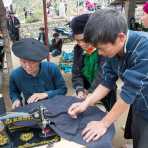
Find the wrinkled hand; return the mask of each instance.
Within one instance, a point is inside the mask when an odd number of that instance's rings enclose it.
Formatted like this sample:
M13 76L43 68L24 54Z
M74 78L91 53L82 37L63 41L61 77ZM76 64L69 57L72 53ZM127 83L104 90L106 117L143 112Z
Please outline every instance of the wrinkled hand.
M68 114L73 118L77 118L77 115L82 112L84 112L87 108L88 106L85 102L85 101L81 102L74 103L70 106L68 110Z
M17 100L14 101L12 105L12 109L14 109L21 106L21 101L17 99Z
M27 101L28 104L39 101L40 100L44 99L48 97L48 94L46 93L34 93Z
M89 142L94 141L98 139L106 133L107 129L107 128L103 122L101 121L92 121L88 123L86 127L83 131L82 134L84 140L89 143Z

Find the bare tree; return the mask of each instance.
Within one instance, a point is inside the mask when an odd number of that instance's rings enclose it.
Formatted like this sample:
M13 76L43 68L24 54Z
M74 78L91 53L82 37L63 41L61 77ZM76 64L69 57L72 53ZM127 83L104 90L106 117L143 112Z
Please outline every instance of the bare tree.
M125 3L127 16L128 21L129 21L131 17L135 17L135 12L136 4L136 0L127 0Z
M8 74L12 68L12 60L10 48L10 40L8 31L7 26L7 24L6 11L2 0L0 0L0 28L4 37L4 51L6 55L7 64L8 70Z

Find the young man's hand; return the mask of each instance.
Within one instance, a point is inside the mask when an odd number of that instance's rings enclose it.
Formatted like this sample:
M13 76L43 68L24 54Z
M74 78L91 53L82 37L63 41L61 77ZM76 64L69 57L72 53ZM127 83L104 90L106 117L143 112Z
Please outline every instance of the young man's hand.
M83 139L87 142L95 141L96 140L103 136L106 132L107 131L107 127L105 125L102 121L93 121L89 122L85 128L82 133Z
M74 103L70 106L68 110L68 114L73 118L77 118L77 115L80 113L85 111L86 110L88 106L86 102L84 101L82 102L80 102Z
M21 106L21 101L18 99L14 101L12 105L12 109L14 109Z
M48 94L46 93L34 93L27 101L28 104L39 101L40 100L44 99L48 97Z

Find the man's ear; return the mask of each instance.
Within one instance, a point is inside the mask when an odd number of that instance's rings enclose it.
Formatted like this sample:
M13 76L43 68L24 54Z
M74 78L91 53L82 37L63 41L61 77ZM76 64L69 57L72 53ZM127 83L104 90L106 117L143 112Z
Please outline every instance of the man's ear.
M125 41L127 37L127 35L125 33L121 32L118 34L118 38L119 38L121 42L125 42Z

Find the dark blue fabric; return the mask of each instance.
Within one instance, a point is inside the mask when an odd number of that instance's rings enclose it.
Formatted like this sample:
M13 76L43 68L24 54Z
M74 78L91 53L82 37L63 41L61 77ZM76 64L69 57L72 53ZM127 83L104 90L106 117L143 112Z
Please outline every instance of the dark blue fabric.
M40 70L38 74L34 77L28 74L20 67L12 71L9 82L9 94L12 101L14 101L17 99L21 99L22 93L26 101L33 93L40 93L44 92L48 93L48 97L49 99L56 95L65 95L67 91L67 88L64 80L59 70L55 64L47 62L42 62L40 65Z
M139 32L129 31L128 40L126 46L126 50L123 56L124 57L118 57L108 58L106 63L104 66L104 77L102 83L105 86L111 89L115 87L116 80L118 79L118 76L122 79L124 83L121 89L120 97L127 103L129 104L133 104L134 113L135 112L140 113L142 116L148 120L148 66L147 68L148 62L148 33L143 32Z
M49 99L41 101L27 105L26 106L21 108L17 108L15 111L31 112L31 111L35 109L41 105L46 107L48 109L48 113L46 115L51 122L55 124L50 124L50 127L62 137L69 140L74 141L80 144L85 145L89 148L112 148L112 139L115 132L114 126L112 124L111 126L108 130L107 133L98 140L94 142L88 143L86 143L83 139L81 135L82 131L86 126L89 121L94 121L101 120L106 114L106 113L101 111L101 110L96 107L89 107L85 112L80 114L77 119L74 119L70 117L67 113L67 111L71 104L78 101L78 99L74 97L61 96L57 96L52 99L49 100Z

